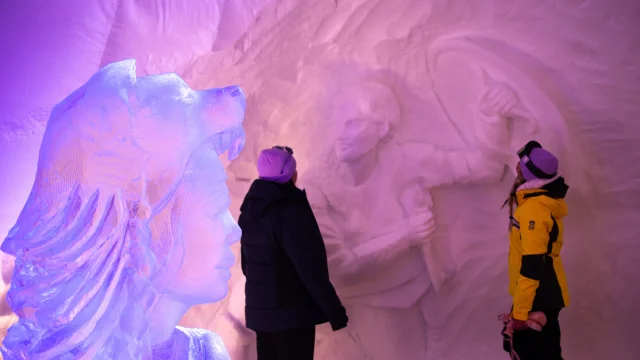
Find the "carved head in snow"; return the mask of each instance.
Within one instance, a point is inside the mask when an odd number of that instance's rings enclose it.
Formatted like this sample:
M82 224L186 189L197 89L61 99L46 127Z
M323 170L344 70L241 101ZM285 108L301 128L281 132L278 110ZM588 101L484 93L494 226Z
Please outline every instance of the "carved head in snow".
M390 130L400 119L400 108L394 94L390 88L380 83L373 81L362 81L349 84L341 89L335 96L335 100L331 116L339 131L336 143L335 151L338 159L344 162L351 162L359 160L364 155L377 148L381 141L390 135Z
M235 158L244 146L243 122L246 98L238 86L194 92L175 73L136 78L134 59L109 64L53 109L41 146L36 177L31 193L15 225L2 245L2 250L16 257L14 273L7 300L21 320L8 331L3 350L11 358L57 358L63 354L75 354L74 358L106 358L126 348L133 358L139 358L149 347L148 317L159 296L171 297L188 306L218 300L226 295L230 267L234 261L229 245L239 239L239 230L228 210L230 200L223 166L218 156L228 150L230 159Z

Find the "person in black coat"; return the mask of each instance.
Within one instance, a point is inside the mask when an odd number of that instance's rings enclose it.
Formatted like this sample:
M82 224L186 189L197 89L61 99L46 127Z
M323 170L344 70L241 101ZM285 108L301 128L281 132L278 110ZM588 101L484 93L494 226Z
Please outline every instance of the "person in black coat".
M256 332L258 360L312 360L314 354L316 325L329 322L334 331L347 327L347 314L330 281L325 248L319 228L304 190L297 188L295 184L297 178L296 161L290 147L275 146L260 153L258 160L259 179L253 182L243 202L238 223L242 230L241 247L241 260L242 270L246 278L245 294L246 298L245 312L247 328Z

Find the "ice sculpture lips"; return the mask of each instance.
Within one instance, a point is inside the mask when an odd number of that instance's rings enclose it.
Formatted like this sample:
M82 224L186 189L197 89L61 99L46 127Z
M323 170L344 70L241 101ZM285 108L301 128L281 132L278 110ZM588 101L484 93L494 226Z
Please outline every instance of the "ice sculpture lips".
M235 263L235 257L230 247L229 248L228 246L224 248L223 254L221 259L218 263L215 268L221 270L229 270Z
M231 245L239 241L242 232L229 212L226 212L223 216L223 221L226 227L225 243L221 258L217 264L216 264L215 268L219 270L228 270L234 265L235 261L235 256L231 248Z

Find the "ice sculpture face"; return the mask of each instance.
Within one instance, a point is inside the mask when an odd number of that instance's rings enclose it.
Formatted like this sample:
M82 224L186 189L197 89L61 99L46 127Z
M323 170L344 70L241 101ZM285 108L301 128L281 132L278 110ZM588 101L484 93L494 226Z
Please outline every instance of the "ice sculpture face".
M338 124L339 134L337 138L335 151L339 160L345 162L352 162L358 160L378 146L379 142L388 135L390 126L399 120L400 114L399 106L391 90L384 85L371 81L367 81L348 85L341 90L337 95L332 117Z
M183 183L186 189L182 209L198 209L198 211L189 211L187 216L182 218L182 233L184 240L184 257L174 256L173 259L181 262L172 266L178 268L177 274L168 288L169 292L178 296L184 303L191 304L209 303L221 300L228 292L228 281L231 276L230 269L235 261L230 245L240 240L241 231L228 209L230 201L229 192L225 182L226 178L224 168L215 151L208 149L193 155L192 163L197 165L186 174Z
M4 358L58 358L139 359L150 352L149 316L158 298L168 294L186 306L218 299L226 293L226 269L229 265L228 243L237 240L239 229L228 213L229 195L225 184L226 174L217 156L227 151L231 160L238 155L244 144L243 120L246 99L238 86L194 92L175 73L136 78L134 59L109 64L53 109L42 142L35 181L30 195L16 223L2 245L2 250L16 257L13 277L7 300L20 319L9 331L2 348Z

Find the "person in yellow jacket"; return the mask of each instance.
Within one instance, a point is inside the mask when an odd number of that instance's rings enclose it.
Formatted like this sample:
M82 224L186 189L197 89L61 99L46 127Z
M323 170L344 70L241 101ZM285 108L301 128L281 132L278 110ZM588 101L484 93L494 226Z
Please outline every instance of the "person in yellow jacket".
M568 189L563 177L558 175L558 159L537 142L531 140L518 153L520 160L517 165L518 177L505 204L509 203L510 213L509 292L513 298L513 307L506 326L512 335L510 341L505 342L505 349L521 360L561 360L561 333L558 319L561 309L569 305L569 298L566 279L560 255L563 244L563 218L569 213L565 199Z

